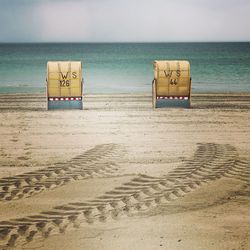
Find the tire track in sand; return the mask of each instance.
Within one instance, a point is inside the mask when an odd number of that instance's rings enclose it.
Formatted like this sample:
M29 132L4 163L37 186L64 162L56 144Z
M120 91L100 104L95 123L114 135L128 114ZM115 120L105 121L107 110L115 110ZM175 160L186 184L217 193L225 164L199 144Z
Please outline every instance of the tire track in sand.
M29 197L41 192L45 190L49 190L66 184L72 181L86 179L96 177L100 177L111 176L118 169L115 163L124 151L123 151L122 147L116 144L100 144L78 156L77 156L66 162L58 163L53 166L43 169L0 179L0 201L9 201Z
M141 175L105 194L92 200L84 202L77 202L55 207L50 211L46 211L34 216L28 216L24 218L14 220L4 221L0 222L0 236L2 249L7 249L16 245L22 245L36 238L45 238L52 234L62 233L71 228L77 228L84 224L89 224L97 221L106 222L110 219L118 219L123 216L130 216L138 214L142 212L148 211L161 204L168 203L193 191L202 185L222 177L231 178L236 178L249 184L249 161L240 158L235 148L229 145L221 145L220 144L199 144L198 148L193 157L182 166L178 167L162 177L153 177L145 175Z

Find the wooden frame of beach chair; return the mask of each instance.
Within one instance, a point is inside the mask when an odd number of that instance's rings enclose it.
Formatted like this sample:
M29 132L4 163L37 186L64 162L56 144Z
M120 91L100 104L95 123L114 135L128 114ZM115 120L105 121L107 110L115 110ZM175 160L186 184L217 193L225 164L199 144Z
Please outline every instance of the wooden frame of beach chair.
M47 94L46 98L47 100L47 110L60 109L83 109L83 86L82 67L82 63L79 61L49 61L47 64L46 92Z
M191 86L190 67L190 63L187 61L154 61L154 79L152 82L152 108L171 107L180 107L189 108L191 104Z

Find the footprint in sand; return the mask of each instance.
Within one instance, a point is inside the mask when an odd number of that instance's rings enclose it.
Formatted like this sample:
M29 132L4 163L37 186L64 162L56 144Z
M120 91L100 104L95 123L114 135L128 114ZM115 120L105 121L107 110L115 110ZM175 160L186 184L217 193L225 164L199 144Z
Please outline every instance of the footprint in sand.
M25 156L21 156L16 159L20 160L29 160L30 158Z
M18 139L14 138L10 140L13 142L18 142Z

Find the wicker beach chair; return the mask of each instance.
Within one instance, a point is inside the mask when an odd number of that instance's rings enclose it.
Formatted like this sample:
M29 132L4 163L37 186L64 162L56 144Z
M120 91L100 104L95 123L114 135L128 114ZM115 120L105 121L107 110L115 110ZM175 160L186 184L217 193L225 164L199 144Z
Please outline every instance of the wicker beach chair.
M180 107L186 107L186 108L190 107L191 86L190 67L190 63L187 61L154 61L154 79L152 83L152 102L153 108L167 107L171 107L175 106Z
M47 80L46 78L47 84L47 106L48 110L55 109L83 109L83 88L82 67L82 63L79 61L49 61L47 64Z

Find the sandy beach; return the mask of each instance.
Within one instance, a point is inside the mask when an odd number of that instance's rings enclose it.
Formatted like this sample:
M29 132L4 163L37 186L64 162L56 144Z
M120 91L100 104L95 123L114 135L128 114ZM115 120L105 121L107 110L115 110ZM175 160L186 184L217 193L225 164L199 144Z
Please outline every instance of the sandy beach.
M188 109L174 108L152 110L151 105L151 94L140 94L86 95L84 101L84 110L46 111L46 100L43 94L0 94L0 249L63 249L68 250L83 249L104 250L119 249L186 249L250 249L250 185L250 93L248 94L196 94L192 96L192 107Z

